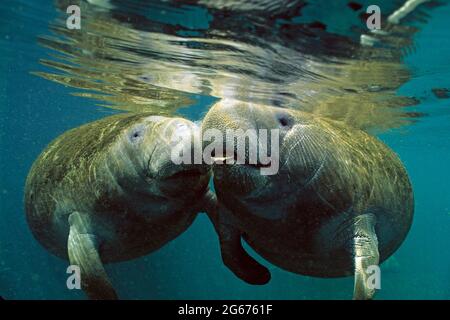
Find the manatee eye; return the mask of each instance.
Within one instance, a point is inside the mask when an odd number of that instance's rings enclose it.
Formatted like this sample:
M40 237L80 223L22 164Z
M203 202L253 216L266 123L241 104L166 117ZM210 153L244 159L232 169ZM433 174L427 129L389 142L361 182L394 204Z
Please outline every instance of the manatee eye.
M144 134L144 128L143 126L139 126L139 127L133 129L129 135L129 138L131 142L136 142L141 140Z
M289 114L281 113L280 113L276 115L276 117L279 123L282 128L286 128L289 129L293 127L294 121Z
M288 122L288 121L285 117L281 117L280 116L279 121L282 126L287 126Z

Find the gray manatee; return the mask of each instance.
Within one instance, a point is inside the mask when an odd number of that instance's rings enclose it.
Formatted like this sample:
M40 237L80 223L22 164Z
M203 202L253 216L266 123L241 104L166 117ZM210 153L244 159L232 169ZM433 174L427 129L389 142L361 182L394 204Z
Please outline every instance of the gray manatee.
M206 165L175 165L171 159L171 145L173 137L199 134L199 128L192 122L179 118L172 118L142 114L121 114L108 117L71 130L58 137L44 150L32 166L26 182L25 201L27 221L36 239L52 253L80 267L82 287L90 299L115 299L117 296L103 268L103 263L122 261L139 257L156 250L185 231L191 224L199 211L205 211L211 203L211 193L207 190L211 172Z
M223 133L225 145L227 129L242 129L241 134L250 129L279 129L279 152L274 159L279 161L279 171L273 175L262 175L260 170L268 165L259 160L252 164L248 161L244 164L213 164L214 184L219 204L215 219L222 245L223 262L238 276L245 280L236 264L236 257L230 256L229 244L239 248L242 257L241 236L258 253L268 261L286 270L300 274L319 277L339 277L355 274L354 299L372 299L375 290L368 282L373 271L368 270L368 266L377 266L395 252L407 235L412 222L414 202L412 188L406 171L396 154L376 138L341 123L298 111L258 105L235 104L229 105L219 102L209 110L202 124L202 131L217 129ZM268 143L267 141L247 142L244 155L236 154L229 158L249 157L249 148L254 144ZM268 280L267 270L260 265L255 265L254 272L256 277L264 277ZM235 145L231 150L236 153L237 149Z

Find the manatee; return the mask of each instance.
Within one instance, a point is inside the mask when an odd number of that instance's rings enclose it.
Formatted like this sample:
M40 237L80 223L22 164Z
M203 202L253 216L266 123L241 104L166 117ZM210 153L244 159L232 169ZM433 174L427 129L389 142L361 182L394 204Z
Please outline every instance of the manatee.
M26 180L25 195L25 205L27 221L35 238L50 252L80 267L82 288L91 299L116 299L117 295L104 269L103 264L136 258L157 250L182 233L190 226L199 211L207 211L211 195L208 186L210 175L209 167L202 164L175 164L171 159L171 146L176 137L187 135L198 135L199 127L186 119L155 116L146 113L113 115L68 131L57 138L45 149L34 163Z
M319 117L300 111L267 106L238 103L230 104L219 102L210 109L202 124L203 135L208 129L220 130L225 144L227 129L242 129L240 138L245 138L246 130L278 129L279 154L270 156L279 161L279 169L275 175L261 175L261 169L269 165L262 162L239 164L232 160L241 157L249 158L250 141L245 144L245 155L237 154L236 143L232 148L228 147L234 154L223 157L213 154L212 159L226 159L227 164L213 164L214 185L219 203L215 218L221 242L225 242L222 249L223 262L238 276L246 280L235 257L237 251L242 255L241 237L262 257L277 266L294 273L317 277L338 277L354 275L354 299L371 299L375 291L373 285L368 285L373 268L393 254L405 239L412 223L414 202L412 189L406 170L396 154L375 137L337 121ZM258 264L253 271L257 277L262 277L267 270ZM231 241L239 250L229 250ZM272 140L252 142L260 145Z

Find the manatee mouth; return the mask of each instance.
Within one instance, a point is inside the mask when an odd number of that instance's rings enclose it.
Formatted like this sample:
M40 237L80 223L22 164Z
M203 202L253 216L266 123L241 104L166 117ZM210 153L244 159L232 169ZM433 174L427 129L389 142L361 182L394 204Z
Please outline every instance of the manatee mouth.
M243 164L246 166L251 167L256 169L265 168L270 168L272 166L272 162L270 160L268 164L264 164L257 162L259 163L253 164Z
M212 159L214 163L214 165L227 165L240 166L249 167L255 169L265 168L269 168L273 165L271 160L266 164L264 164L258 161L255 163L249 163L247 156L242 164L241 158L237 155L236 151L235 153L234 151L233 156L225 157L214 157L213 155ZM232 163L227 163L228 160L232 160ZM237 162L240 161L240 163Z
M195 179L205 174L204 170L193 168L191 169L187 169L178 171L174 173L164 177L162 179L166 181L174 180Z
M181 164L177 165L171 162L172 161L167 161L162 165L157 168L152 170L150 165L151 161L151 157L148 163L147 170L150 174L148 175L153 179L160 181L167 181L183 179L198 179L208 173L208 169L201 165L191 165Z

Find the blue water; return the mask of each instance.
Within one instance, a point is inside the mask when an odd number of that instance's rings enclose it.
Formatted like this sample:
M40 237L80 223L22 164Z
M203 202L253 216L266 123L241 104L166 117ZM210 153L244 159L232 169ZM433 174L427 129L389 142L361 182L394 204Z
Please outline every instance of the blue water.
M115 112L110 109L96 106L96 101L71 95L75 90L30 74L30 71L46 71L45 67L38 63L39 59L48 56L49 52L37 44L36 36L49 33L47 22L57 16L50 1L39 1L39 20L25 1L7 1L8 7L0 13L2 23L0 31L0 260L0 295L7 299L81 299L85 297L81 291L66 289L68 263L51 255L40 246L31 234L26 223L23 205L24 183L29 169L36 157L50 141L66 130ZM413 78L399 89L399 94L420 98L420 104L410 109L428 114L412 125L382 133L378 136L401 157L412 180L415 196L415 213L413 226L405 242L394 255L394 259L382 265L382 288L377 294L376 299L450 299L450 293L450 99L439 99L432 94L432 88L450 88L450 34L448 24L450 5L434 9L430 18L415 37L416 50L407 56L405 62L413 73ZM140 259L105 266L121 298L142 299L351 299L353 285L353 278L323 279L301 276L284 271L259 258L272 272L272 281L264 286L253 286L243 283L228 270L221 261L218 241L211 224L204 215L199 215L192 226L182 235L158 251ZM180 113L193 120L199 120L216 98L193 94L193 104ZM13 15L14 19L5 19L6 15ZM204 19L195 16L191 19Z

